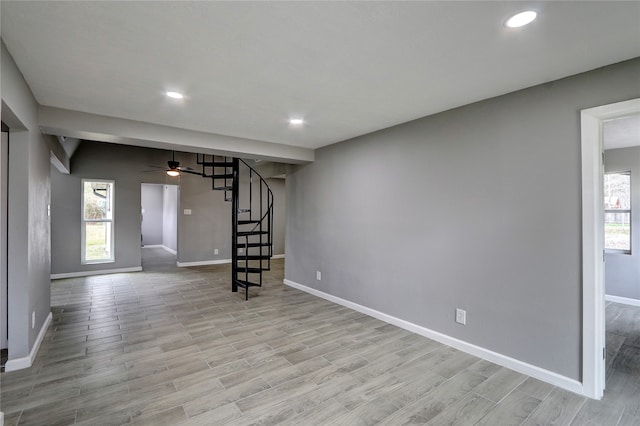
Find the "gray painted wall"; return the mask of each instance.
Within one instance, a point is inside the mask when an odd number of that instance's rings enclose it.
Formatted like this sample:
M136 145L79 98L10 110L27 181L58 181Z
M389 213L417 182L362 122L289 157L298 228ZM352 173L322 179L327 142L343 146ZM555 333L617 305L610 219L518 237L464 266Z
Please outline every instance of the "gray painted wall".
M635 147L609 150L605 151L605 172L614 172L631 171L631 178L632 226L631 255L623 254L614 254L606 253L605 258L605 289L607 295L636 299L640 299L640 178L640 146Z
M174 185L163 185L163 219L162 244L166 247L174 251L177 251L177 241L178 207L178 186Z
M182 263L231 259L231 216L230 203L224 202L224 192L211 190L211 180L187 174L179 178L171 178L161 171L154 173L145 173L145 165L164 165L171 155L169 151L123 145L94 142L83 142L72 157L70 176L51 168L52 190L52 203L51 210L53 255L50 273L57 274L136 267L141 266L140 236L141 230L140 215L141 183L180 184L179 197L177 244L172 249L178 248L178 261ZM86 265L80 263L81 226L80 185L82 178L111 179L115 181L115 262ZM176 152L176 159L184 166L196 167L195 155ZM277 212L285 214L284 200L278 200ZM184 215L184 209L191 209L192 215ZM284 235L284 225L276 230ZM284 236L275 236L276 240L284 240ZM214 254L215 249L219 249L219 255Z
M10 127L8 207L8 287L9 297L8 316L9 360L27 357L50 311L50 226L47 208L49 201L50 184L49 175L50 153L38 126L38 106L28 86L3 43L1 47L1 72L2 120ZM31 312L35 312L35 327L31 326Z
M216 260L231 259L231 203L224 202L224 193L220 191L212 191L212 185L211 180L191 175L187 175L181 178L180 198L178 216L178 261L183 263ZM189 159L180 159L181 165L187 165L196 168L194 163L188 163ZM184 209L191 210L191 215L184 215ZM220 250L217 256L213 253L216 249Z
M291 280L579 381L581 374L581 195L580 110L640 96L640 58L434 115L317 150L315 163L298 168L287 176L286 278ZM454 322L455 307L467 310L467 326L462 326ZM315 271L322 271L322 281L315 281Z
M141 191L142 223L141 221L142 245L162 245L163 241L163 222L164 204L163 200L164 192L164 185L150 184L141 184Z

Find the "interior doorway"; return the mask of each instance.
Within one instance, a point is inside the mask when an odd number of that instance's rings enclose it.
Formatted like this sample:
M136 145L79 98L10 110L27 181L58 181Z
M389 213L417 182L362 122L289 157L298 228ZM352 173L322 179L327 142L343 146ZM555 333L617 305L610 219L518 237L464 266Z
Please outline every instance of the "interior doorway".
M581 111L582 212L583 287L582 384L582 393L592 398L601 399L605 389L605 298L604 233L604 195L603 191L604 179L604 154L603 125L604 121L640 113L640 98L588 109Z
M177 257L178 247L178 203L179 185L141 183L141 248L160 248Z

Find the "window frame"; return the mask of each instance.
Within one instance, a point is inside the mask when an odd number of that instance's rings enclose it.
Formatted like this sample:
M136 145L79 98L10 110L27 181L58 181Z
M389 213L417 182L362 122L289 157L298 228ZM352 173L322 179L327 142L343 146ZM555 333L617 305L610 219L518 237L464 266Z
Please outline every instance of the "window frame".
M81 197L80 210L81 220L81 264L92 264L115 263L115 181L107 179L89 179L83 178L81 181ZM111 185L110 204L111 218L107 219L85 219L85 183L107 183ZM86 223L110 223L110 256L108 259L86 260Z
M604 214L611 213L624 213L629 215L629 249L606 248L606 222L604 229L605 233L605 237L603 240L605 253L610 254L620 254L631 255L633 249L632 245L633 235L632 204L633 200L631 199L632 195L631 181L632 183L631 175L631 171L626 170L624 171L612 171L604 173L606 180L606 175L616 174L619 175L629 175L629 191L630 201L628 209L608 209L604 208Z

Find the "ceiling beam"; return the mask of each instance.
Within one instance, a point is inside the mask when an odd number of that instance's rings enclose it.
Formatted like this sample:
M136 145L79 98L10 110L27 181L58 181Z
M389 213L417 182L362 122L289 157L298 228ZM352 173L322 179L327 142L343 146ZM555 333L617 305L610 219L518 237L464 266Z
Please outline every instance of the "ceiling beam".
M41 130L46 134L89 140L180 151L273 161L294 164L302 164L314 161L314 150L307 148L196 131L125 119L92 114L76 111L44 106L40 106L38 119Z

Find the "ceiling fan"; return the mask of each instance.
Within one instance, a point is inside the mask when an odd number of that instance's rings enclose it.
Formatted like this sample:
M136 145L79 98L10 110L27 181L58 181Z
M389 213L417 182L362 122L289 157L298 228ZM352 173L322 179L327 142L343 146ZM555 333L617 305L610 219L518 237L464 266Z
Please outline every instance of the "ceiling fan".
M167 161L168 168L157 166L146 166L159 169L164 169L168 176L175 177L180 176L181 172L194 174L198 175L202 174L189 167L181 167L179 162L175 160L175 151L172 151L172 159Z

